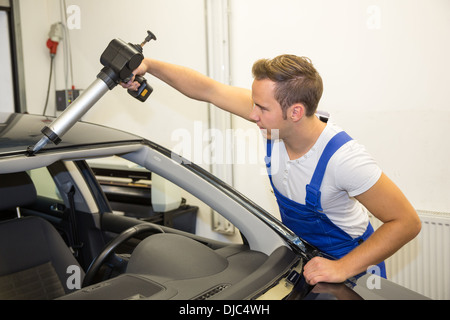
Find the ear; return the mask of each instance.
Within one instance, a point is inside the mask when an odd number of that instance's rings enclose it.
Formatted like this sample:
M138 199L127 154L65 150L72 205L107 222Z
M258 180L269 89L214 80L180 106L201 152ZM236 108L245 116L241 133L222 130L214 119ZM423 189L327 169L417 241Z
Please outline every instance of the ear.
M291 106L290 111L290 118L295 122L296 122L302 119L305 114L305 107L302 105L304 104L295 104Z

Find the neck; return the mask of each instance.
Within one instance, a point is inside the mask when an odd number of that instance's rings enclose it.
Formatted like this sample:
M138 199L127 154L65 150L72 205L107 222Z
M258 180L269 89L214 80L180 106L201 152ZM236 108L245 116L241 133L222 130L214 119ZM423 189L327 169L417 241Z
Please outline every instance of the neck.
M320 120L315 116L310 117L304 117L299 124L295 127L290 135L282 138L284 143L290 159L292 160L297 159L301 157L307 153L314 145L325 128L327 124Z

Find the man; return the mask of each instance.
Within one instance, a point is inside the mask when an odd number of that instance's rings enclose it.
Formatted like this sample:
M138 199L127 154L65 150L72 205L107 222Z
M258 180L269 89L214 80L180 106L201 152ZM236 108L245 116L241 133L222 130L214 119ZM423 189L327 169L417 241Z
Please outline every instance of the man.
M399 189L381 170L365 149L334 124L322 122L315 114L323 91L322 79L308 58L286 55L282 55L270 60L258 60L253 67L254 80L251 91L222 84L188 68L146 58L134 74L150 73L191 98L207 102L257 124L267 136L267 166L270 180L276 196L283 222L299 236L337 259L331 260L316 256L304 266L304 275L309 284L313 285L319 282L340 282L366 271L369 266L379 264L381 275L386 276L383 261L416 236L421 228L421 223L415 210ZM382 221L383 225L374 233L369 221L367 211ZM137 90L139 83L131 81L121 86ZM272 172L273 166L279 169Z

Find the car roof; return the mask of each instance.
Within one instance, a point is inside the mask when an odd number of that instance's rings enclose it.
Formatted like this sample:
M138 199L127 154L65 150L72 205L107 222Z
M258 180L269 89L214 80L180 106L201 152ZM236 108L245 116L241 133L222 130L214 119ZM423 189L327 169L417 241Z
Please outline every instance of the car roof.
M33 146L43 137L41 130L46 126L50 125L55 119L54 117L36 115L13 113L0 113L0 157L22 154L25 154L28 147ZM62 149L73 149L93 145L118 144L126 142L132 142L143 141L143 138L132 134L115 129L103 126L85 122L77 122L62 138L62 142L57 145L49 143L39 152L45 152L49 150Z

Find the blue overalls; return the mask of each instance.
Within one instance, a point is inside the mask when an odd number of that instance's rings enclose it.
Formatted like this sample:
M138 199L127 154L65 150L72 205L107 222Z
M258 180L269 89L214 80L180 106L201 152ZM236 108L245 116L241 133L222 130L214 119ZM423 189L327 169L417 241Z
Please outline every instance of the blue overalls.
M267 140L267 150L266 165L268 172L270 181L276 197L283 223L296 234L303 239L316 247L321 251L336 258L341 258L367 239L374 231L372 225L369 223L367 228L363 235L354 239L344 231L334 224L323 212L321 205L321 195L320 188L327 165L330 159L339 148L352 139L348 134L342 131L334 136L328 143L323 152L316 167L315 171L310 182L306 187L306 193L305 204L298 203L282 195L275 187L272 181L271 170L271 164L272 144L271 140ZM384 262L378 265L380 269L380 276L386 278L386 272Z

